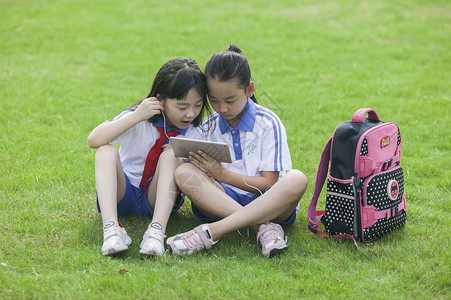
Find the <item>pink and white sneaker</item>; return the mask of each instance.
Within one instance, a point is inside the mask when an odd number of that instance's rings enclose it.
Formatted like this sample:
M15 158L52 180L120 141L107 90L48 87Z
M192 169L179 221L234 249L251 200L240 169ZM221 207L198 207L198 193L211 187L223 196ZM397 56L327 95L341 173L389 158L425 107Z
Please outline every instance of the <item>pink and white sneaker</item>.
M271 222L267 224L261 224L257 233L257 241L262 247L262 253L265 257L270 258L280 253L288 248L286 243L287 239L285 235L281 225Z
M190 255L195 252L200 251L206 249L210 249L218 241L212 241L210 232L207 224L202 224L190 231L168 238L166 242L169 252L175 255Z

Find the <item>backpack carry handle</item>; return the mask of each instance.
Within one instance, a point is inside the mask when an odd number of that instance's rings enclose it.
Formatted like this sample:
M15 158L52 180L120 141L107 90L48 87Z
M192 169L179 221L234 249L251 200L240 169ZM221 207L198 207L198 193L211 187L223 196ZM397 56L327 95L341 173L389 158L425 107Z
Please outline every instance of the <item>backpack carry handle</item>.
M373 109L369 108L362 108L358 110L353 114L352 119L353 122L363 122L364 120L365 115L368 114L368 119L374 120L376 121L380 121L380 120L377 114Z

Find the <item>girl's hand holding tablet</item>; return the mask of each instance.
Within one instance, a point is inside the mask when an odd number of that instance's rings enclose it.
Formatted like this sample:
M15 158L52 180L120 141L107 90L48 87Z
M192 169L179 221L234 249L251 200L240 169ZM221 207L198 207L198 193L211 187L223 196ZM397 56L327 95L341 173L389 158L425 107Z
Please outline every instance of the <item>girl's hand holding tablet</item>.
M189 152L190 155L189 158L192 162L196 166L207 175L212 178L219 181L224 181L224 176L227 171L223 164L214 159L210 156L204 152L198 149L197 153L193 152Z

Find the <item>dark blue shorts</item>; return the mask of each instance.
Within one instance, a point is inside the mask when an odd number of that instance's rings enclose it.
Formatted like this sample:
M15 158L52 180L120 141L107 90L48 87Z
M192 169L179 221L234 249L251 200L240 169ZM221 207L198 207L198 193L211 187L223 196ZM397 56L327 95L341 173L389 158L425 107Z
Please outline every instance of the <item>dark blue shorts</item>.
M144 189L139 188L132 185L127 177L124 173L126 181L126 189L125 193L123 197L117 204L117 211L119 216L137 215L146 216L152 216L153 212L150 206L148 199L145 194ZM185 194L180 193L173 208L172 213L177 212L184 202ZM97 198L97 208L99 213L101 212Z
M234 190L226 186L220 182L218 182L224 189L227 195L229 196L242 206L245 206L260 196L256 195L249 197L240 194ZM214 222L219 220L222 218L215 218L213 219L206 216L197 208L193 202L191 202L191 205L193 213L199 220L209 222ZM286 220L282 222L276 222L285 227L289 226L295 222L298 210L298 206L293 212L291 216Z

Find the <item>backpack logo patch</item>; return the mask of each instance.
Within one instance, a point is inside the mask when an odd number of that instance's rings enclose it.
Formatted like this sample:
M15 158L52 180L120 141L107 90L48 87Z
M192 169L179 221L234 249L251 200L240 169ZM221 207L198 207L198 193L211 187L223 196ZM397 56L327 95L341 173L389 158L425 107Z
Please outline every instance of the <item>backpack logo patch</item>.
M382 138L380 142L380 147L383 148L389 145L390 145L390 138L391 137L387 136L383 138Z
M388 182L387 189L387 193L388 197L390 200L394 201L398 198L399 188L398 182L395 180L391 180Z

